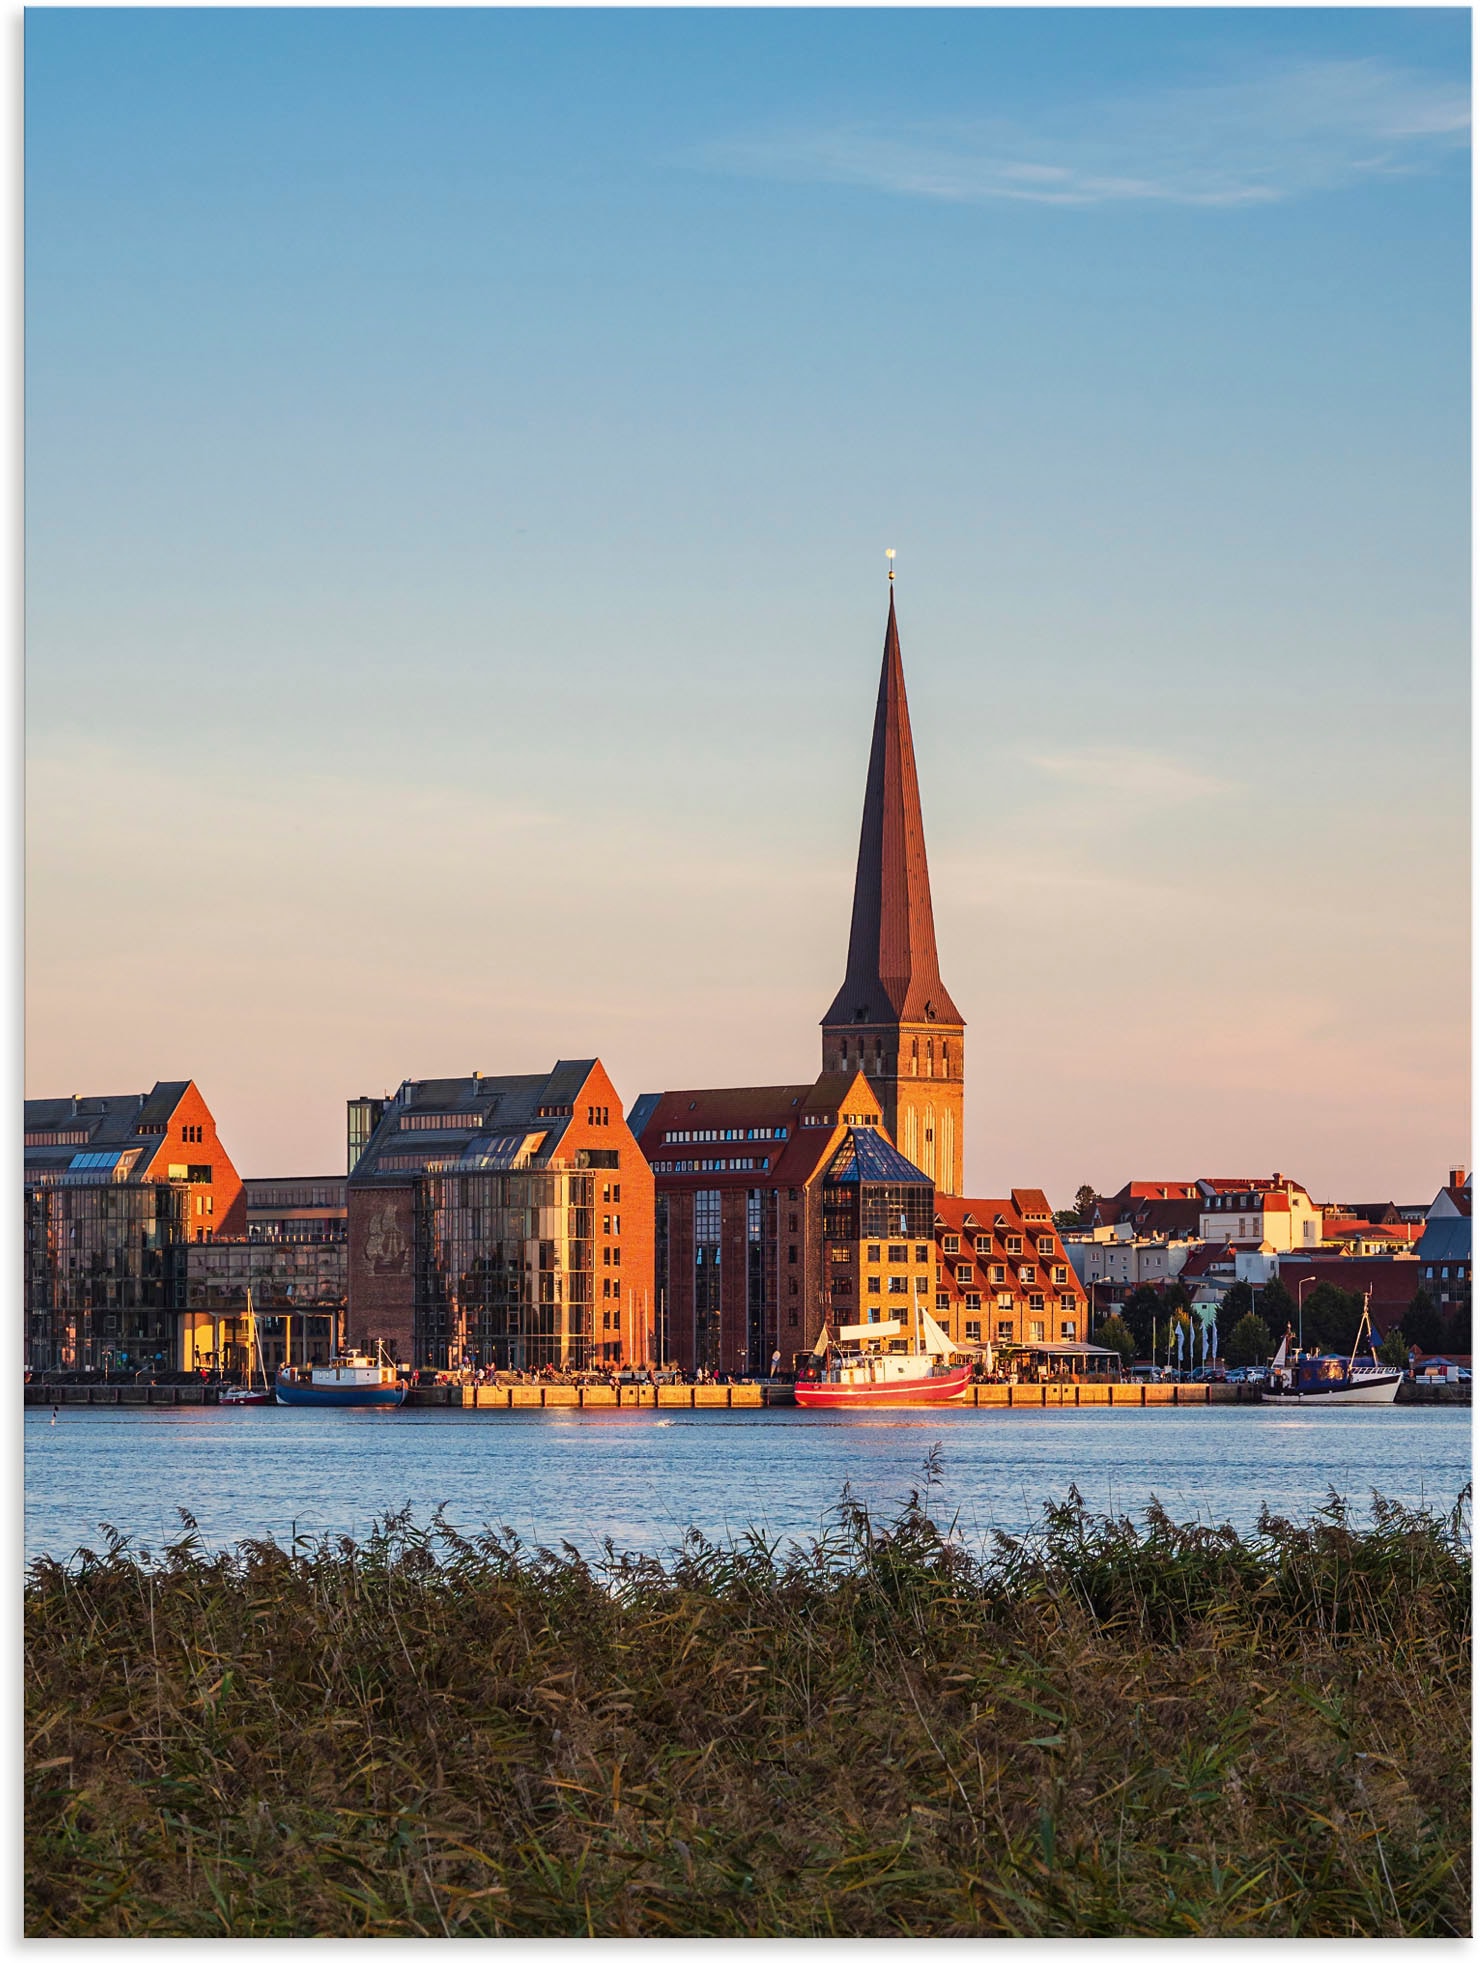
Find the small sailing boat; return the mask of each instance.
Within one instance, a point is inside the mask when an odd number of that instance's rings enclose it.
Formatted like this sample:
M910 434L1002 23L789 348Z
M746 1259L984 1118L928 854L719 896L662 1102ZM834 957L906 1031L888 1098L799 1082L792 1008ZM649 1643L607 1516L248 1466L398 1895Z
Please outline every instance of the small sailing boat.
M1350 1358L1291 1351L1292 1332L1288 1327L1270 1367L1269 1381L1263 1396L1274 1400L1347 1404L1392 1404L1404 1373L1398 1368L1383 1365L1378 1357L1370 1321L1368 1302L1364 1300L1364 1309ZM1364 1330L1368 1340L1367 1354L1359 1357Z
M955 1351L937 1322L917 1299L915 1342L903 1341L904 1324L895 1320L839 1326L835 1345L825 1324L814 1353L820 1360L819 1375L798 1377L795 1386L796 1404L809 1408L870 1408L933 1405L960 1400L970 1379L972 1364L954 1362Z
M249 1340L249 1362L248 1377L245 1384L223 1387L219 1400L222 1405L234 1407L267 1405L274 1402L273 1392L268 1383L258 1340L250 1286L246 1293ZM260 1382L253 1380L250 1361L255 1355Z

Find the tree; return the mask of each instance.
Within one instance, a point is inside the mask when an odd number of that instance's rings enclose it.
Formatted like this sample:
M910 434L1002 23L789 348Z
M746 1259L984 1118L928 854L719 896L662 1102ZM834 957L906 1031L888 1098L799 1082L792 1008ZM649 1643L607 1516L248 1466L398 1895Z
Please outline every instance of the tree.
M1227 1334L1224 1351L1225 1359L1232 1366L1244 1366L1267 1362L1272 1352L1269 1330L1263 1318L1251 1309L1243 1315Z
M1121 1318L1129 1329L1135 1342L1137 1355L1150 1355L1152 1346L1154 1323L1164 1314L1162 1300L1157 1290L1148 1283L1141 1283L1130 1293L1122 1304L1119 1313Z
M1401 1329L1412 1345L1427 1353L1436 1353L1441 1350L1444 1340L1443 1322L1428 1290L1421 1285L1401 1320Z
M1085 1220L1099 1197L1095 1188L1089 1184L1082 1184L1074 1193L1074 1205L1081 1221Z
M1224 1347L1233 1329L1255 1310L1253 1289L1247 1282L1235 1281L1224 1293L1216 1308L1216 1324L1220 1347Z
M1053 1212L1053 1223L1057 1230L1062 1233L1076 1229L1082 1225L1079 1215L1072 1210L1061 1209Z
M1392 1367L1406 1369L1409 1361L1409 1344L1399 1325L1395 1325L1378 1347L1378 1357L1381 1362Z
M1256 1306L1268 1328L1273 1342L1277 1345L1287 1327L1295 1327L1297 1320L1297 1302L1276 1273L1260 1290Z
M1463 1301L1453 1309L1446 1323L1443 1346L1444 1350L1455 1355L1470 1355L1472 1346L1471 1321L1471 1307L1469 1301Z
M1327 1281L1321 1281L1307 1293L1298 1321L1306 1347L1350 1352L1356 1340L1363 1312L1363 1298L1358 1294L1342 1289Z
M1134 1362L1137 1352L1136 1339L1122 1317L1116 1314L1107 1318L1100 1326L1096 1334L1096 1339L1100 1344L1117 1352L1126 1367Z

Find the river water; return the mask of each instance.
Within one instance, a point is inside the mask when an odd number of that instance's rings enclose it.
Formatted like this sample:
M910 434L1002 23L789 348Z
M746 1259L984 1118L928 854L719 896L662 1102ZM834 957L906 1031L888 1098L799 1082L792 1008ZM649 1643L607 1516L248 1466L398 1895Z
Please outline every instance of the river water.
M608 1535L620 1549L663 1553L691 1526L720 1541L754 1527L783 1540L807 1539L821 1528L846 1483L879 1517L889 1517L921 1481L926 1452L938 1444L944 1470L931 1510L955 1515L969 1540L1029 1526L1074 1483L1093 1509L1137 1513L1154 1494L1175 1518L1253 1527L1262 1506L1304 1519L1336 1489L1364 1512L1372 1489L1391 1499L1448 1508L1470 1475L1470 1411L1458 1407L1290 1408L1267 1406L1052 1410L1010 1409L832 1414L792 1411L486 1413L435 1408L387 1412L180 1406L42 1408L26 1411L25 1553L67 1558L83 1545L100 1547L103 1521L152 1549L181 1532L177 1508L188 1508L211 1546L246 1536L365 1532L377 1516L408 1506L424 1522L439 1503L460 1530L508 1525L526 1541L597 1551Z

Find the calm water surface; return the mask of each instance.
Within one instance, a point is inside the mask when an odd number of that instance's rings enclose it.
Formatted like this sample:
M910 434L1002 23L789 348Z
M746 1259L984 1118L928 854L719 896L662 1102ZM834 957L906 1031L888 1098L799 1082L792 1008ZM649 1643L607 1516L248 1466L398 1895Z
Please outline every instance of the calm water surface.
M938 1443L944 1460L943 1502L971 1538L1024 1528L1074 1482L1092 1507L1136 1512L1154 1493L1175 1517L1253 1526L1261 1507L1304 1518L1335 1488L1364 1508L1371 1489L1411 1504L1451 1505L1470 1472L1470 1412L1446 1407L1290 1411L1276 1407L1161 1408L1149 1411L933 1411L838 1415L795 1412L483 1412L70 1407L59 1412L26 1411L26 1553L68 1557L81 1545L98 1546L104 1521L154 1549L179 1532L178 1506L191 1510L207 1542L332 1531L362 1535L377 1515L409 1505L422 1521L441 1503L459 1529L506 1524L531 1543L568 1540L591 1552L609 1535L621 1549L663 1552L691 1525L720 1540L752 1526L789 1540L816 1533L847 1482L874 1511L889 1515L919 1482L925 1453Z

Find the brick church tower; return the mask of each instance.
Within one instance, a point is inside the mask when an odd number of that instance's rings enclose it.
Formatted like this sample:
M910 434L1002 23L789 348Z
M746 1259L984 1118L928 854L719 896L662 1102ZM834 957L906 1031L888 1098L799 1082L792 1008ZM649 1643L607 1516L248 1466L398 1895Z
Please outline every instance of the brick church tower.
M823 1070L848 1074L862 1068L880 1101L885 1124L899 1149L948 1195L963 1192L964 1023L940 976L917 778L891 583L890 604L864 806L845 980L823 1021Z

